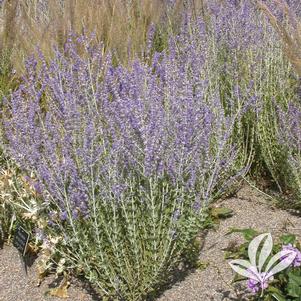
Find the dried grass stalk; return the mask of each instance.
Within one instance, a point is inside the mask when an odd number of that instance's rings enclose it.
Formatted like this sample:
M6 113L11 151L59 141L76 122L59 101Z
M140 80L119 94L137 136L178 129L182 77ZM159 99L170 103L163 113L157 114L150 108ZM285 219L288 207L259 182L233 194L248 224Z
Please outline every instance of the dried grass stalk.
M77 33L81 33L85 29L86 32L95 32L97 39L103 41L106 49L115 49L120 59L125 61L135 54L140 52L145 47L148 28L151 23L158 24L161 20L165 18L166 24L172 23L176 24L179 17L184 6L185 0L177 0L175 6L171 12L167 6L167 1L159 0L131 0L133 1L108 0L4 0L2 11L0 18L2 22L1 34L6 38L2 40L6 46L13 49L13 61L16 69L20 69L22 65L24 58L34 51L37 45L49 57L52 52L52 48L54 44L63 45L70 30Z
M291 63L294 67L297 73L301 76L301 22L294 12L289 8L286 2L279 0L273 0L277 8L284 14L286 22L279 20L266 4L261 1L257 1L259 7L262 11L268 18L271 24L275 29L278 33L281 38L283 44L284 52Z

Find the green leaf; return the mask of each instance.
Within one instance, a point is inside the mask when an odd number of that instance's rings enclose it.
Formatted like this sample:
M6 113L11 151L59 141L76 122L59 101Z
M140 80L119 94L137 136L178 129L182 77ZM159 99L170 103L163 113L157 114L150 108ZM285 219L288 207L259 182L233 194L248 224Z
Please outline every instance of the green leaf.
M274 300L281 301L287 301L287 300L282 294L276 293L272 293L272 296L276 299Z
M296 239L296 236L292 234L284 234L286 235L282 235L280 238L280 241L284 244L294 244Z
M301 276L299 276L292 272L290 272L288 276L289 276L289 282L292 282L296 284L297 285L301 286Z
M301 295L301 276L294 275L293 273L290 273L288 274L289 278L287 289L288 291L288 295L294 297L300 297Z
M242 229L236 228L231 228L229 232L226 233L226 235L228 235L234 233L242 233L244 238L248 241L251 241L257 234L258 236L258 232L251 228Z
M269 286L267 290L268 292L273 293L279 294L282 295L282 294L281 290L274 286L270 285Z
M210 265L209 262L205 262L205 261L198 260L196 263L196 268L199 270L204 270Z
M214 207L216 208L211 208L210 212L213 217L215 218L224 219L232 216L233 214L233 210L229 209L230 208L218 207Z
M291 285L288 286L288 295L294 297L299 297L301 294L301 290L299 286L291 284Z

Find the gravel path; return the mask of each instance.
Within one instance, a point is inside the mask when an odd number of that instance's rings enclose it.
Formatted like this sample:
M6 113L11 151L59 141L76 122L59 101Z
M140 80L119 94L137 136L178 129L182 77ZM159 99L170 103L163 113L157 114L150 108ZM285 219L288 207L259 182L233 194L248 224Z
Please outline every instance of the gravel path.
M225 235L229 230L229 228L253 228L262 231L271 233L274 238L287 231L296 234L300 239L301 235L301 218L290 214L286 211L281 210L274 208L269 204L255 191L247 187L239 191L235 198L226 199L216 205L234 210L234 215L222 222L216 231L210 231L206 237L203 248L200 254L200 260L209 266L204 270L198 270L192 273L181 282L175 285L161 296L158 301L211 301L249 300L248 294L244 289L244 283L234 288L231 284L234 274L228 264L224 259L224 253L223 249L227 248L229 244L242 242L241 236L237 234Z
M269 204L255 191L245 186L235 197L217 203L217 206L227 207L234 211L234 216L223 221L215 231L211 230L206 237L204 243L200 256L200 260L204 263L208 265L206 269L193 271L183 280L177 283L162 294L157 301L210 301L249 300L247 293L243 291L241 285L235 288L230 284L233 277L233 273L228 264L224 259L224 253L222 249L226 248L231 244L240 241L240 236L236 234L225 236L231 227L240 228L252 227L260 231L271 232L274 237L287 231L294 233L301 238L301 218L292 215L285 211L273 208L269 202ZM0 301L57 301L61 299L45 295L45 293L53 283L54 277L48 277L38 288L35 267L35 263L29 268L27 276L16 249L6 245L3 250L0 250ZM85 288L77 281L71 281L71 285L68 291L69 298L64 300L71 301L95 301L99 300L95 294Z
M35 264L27 269L27 275L26 273L21 259L19 256L18 251L14 248L6 245L0 252L0 301L54 301L63 300L58 298L49 296L45 294L49 287L57 286L54 277L48 277L42 282L41 286L37 287L37 276ZM100 301L97 297L90 294L82 287L79 282L74 280L75 281L71 281L71 285L68 291L69 298L65 299L64 300L77 301Z

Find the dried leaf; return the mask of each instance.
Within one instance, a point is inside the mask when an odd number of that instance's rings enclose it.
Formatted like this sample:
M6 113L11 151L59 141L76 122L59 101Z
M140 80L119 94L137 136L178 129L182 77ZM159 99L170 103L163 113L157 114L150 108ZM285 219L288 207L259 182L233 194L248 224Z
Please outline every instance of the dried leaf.
M34 244L29 242L27 248L27 252L33 255L34 255L38 254L39 250L39 247L38 246Z
M64 266L66 261L65 258L62 258L58 263L58 265L56 269L56 273L59 275L63 273L65 270L65 266Z
M68 280L67 276L65 276L60 285L56 288L50 289L48 292L49 295L60 298L68 298L68 294L67 291L70 284L70 282Z
M36 212L26 212L21 215L25 218L23 219L30 219L34 221L38 219L37 218Z
M50 257L44 254L38 259L37 265L38 281L38 282L37 286L41 286L40 285L45 277L46 277L48 271L51 265L50 263L49 265L49 259Z
M47 226L47 221L45 219L41 218L40 217L37 221L38 228L43 229Z

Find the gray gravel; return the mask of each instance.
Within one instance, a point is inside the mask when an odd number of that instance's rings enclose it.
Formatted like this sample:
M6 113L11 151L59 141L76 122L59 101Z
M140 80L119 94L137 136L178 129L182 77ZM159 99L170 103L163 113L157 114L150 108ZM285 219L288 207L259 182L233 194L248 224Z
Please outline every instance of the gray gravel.
M229 230L229 228L254 228L260 231L271 232L274 239L287 231L296 234L300 239L301 235L301 217L293 216L286 211L280 210L275 208L258 193L246 186L239 192L235 198L230 198L218 203L217 206L226 207L234 211L234 215L222 222L216 231L210 231L206 237L203 248L200 254L200 260L209 265L205 270L198 270L192 273L181 282L175 285L164 293L157 301L212 301L249 300L250 296L245 289L245 282L235 288L231 283L234 274L228 264L224 259L224 252L222 249L226 248L233 243L239 243L242 241L240 235L234 234L224 236Z
M26 273L21 259L16 249L10 246L5 246L0 252L0 301L56 301L60 300L75 301L95 301L100 300L87 292L77 280L71 281L71 285L68 291L69 298L65 299L60 299L56 297L52 297L45 294L47 290L55 285L55 281L54 277L47 277L38 288L37 283L38 283L35 263L27 269L27 275Z
M286 212L275 208L265 200L255 191L245 186L235 197L217 203L217 206L226 207L231 209L235 212L232 217L222 221L216 230L210 230L205 239L203 248L200 254L200 260L209 266L205 269L192 272L183 280L177 283L160 296L157 301L196 301L249 300L247 292L244 291L244 282L235 289L231 284L233 273L227 262L224 259L224 253L223 249L235 242L241 242L240 235L232 234L226 237L225 235L231 227L241 228L252 227L261 231L270 232L275 237L287 231L292 232L301 238L301 219ZM35 263L28 270L28 275L26 275L17 252L13 247L5 246L3 250L0 250L0 301L56 301L61 299L45 296L46 291L54 280L54 277L47 277L40 287L37 287L37 280L36 276ZM69 298L64 300L71 301L98 301L97 297L92 295L77 281L73 281L68 291Z

